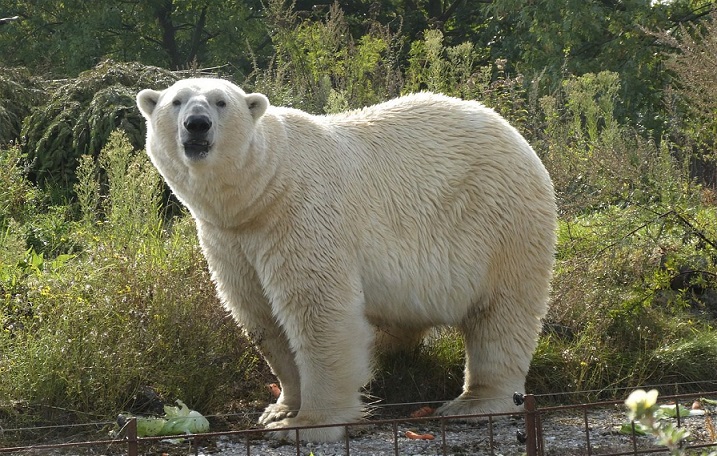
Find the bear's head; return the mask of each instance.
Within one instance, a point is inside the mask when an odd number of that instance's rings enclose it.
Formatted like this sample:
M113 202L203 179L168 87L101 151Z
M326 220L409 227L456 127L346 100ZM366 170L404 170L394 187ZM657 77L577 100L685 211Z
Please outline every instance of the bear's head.
M262 93L247 94L238 87L226 80L210 78L193 78L179 81L165 90L159 91L148 89L142 90L137 96L137 104L148 124L147 151L155 164L161 171L171 162L181 161L187 167L210 160L216 150L225 154L236 151L246 146L251 139L255 123L265 112L269 105L268 99Z

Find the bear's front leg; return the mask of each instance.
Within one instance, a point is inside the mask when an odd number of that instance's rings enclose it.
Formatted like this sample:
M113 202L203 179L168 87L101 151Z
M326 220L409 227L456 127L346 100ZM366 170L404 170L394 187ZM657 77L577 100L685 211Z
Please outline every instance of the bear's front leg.
M248 337L253 340L280 384L281 392L275 403L268 405L258 420L259 424L264 425L296 415L300 407L301 402L300 381L299 372L296 365L295 357L285 333L271 313L269 304L263 296L263 293L253 293L250 298L243 301L254 305L245 305L230 307ZM252 288L245 285L244 290L249 290ZM248 271L247 276L252 272Z
M264 338L258 341L258 347L265 358L271 369L278 379L281 387L281 392L275 403L267 406L257 422L262 425L267 425L272 422L276 422L296 415L300 407L300 389L299 376L293 355L285 336L275 324L269 329L278 333L272 338Z
M369 381L371 373L370 362L374 331L364 316L362 294L355 289L341 292L341 288L329 290L325 283L320 287L314 288L315 292L283 304L279 310L284 331L294 352L299 373L301 389L301 406L297 416L270 423L267 428L278 430L272 434L277 438L295 439L296 433L292 430L279 430L286 427L325 425L359 421L364 413L359 390ZM344 436L344 427L327 427L300 430L299 440L318 442L337 441Z
M255 268L250 264L242 250L226 240L233 239L232 235L209 224L197 222L199 238L219 294L225 306L250 339L256 344L281 386L281 393L276 402L268 406L257 422L263 425L296 415L301 405L299 372L295 362L295 358L287 337L272 310L272 306L265 294Z
M285 333L271 312L271 306L264 296L257 280L244 284L242 288L244 295L244 305L233 306L233 313L242 326L248 337L253 340L281 385L281 392L275 403L267 406L257 423L264 425L293 416L297 414L301 404L300 379L293 352ZM254 270L246 269L242 277L251 277ZM239 296L240 292L236 291L235 296Z

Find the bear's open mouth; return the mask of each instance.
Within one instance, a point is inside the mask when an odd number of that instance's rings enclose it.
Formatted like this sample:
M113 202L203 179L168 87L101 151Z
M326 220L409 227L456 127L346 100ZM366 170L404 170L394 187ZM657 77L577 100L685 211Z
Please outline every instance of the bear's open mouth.
M208 152L210 147L210 143L205 140L190 140L183 143L183 144L187 157L195 159L200 158L206 156Z

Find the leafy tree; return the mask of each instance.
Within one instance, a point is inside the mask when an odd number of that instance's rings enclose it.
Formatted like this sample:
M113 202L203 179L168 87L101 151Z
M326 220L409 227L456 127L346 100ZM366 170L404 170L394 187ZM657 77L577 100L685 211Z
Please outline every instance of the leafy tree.
M174 69L184 68L196 62L202 65L222 65L227 63L244 68L248 67L249 60L244 56L249 49L248 43L253 48L258 47L266 35L264 25L260 21L261 0L252 0L239 2L233 1L203 0L153 0L151 1L133 1L134 7L125 11L126 26L135 36L139 35L139 40L135 45L154 47L154 52L161 51L160 61L146 63L161 65ZM142 49L133 49L137 53L141 53Z
M696 21L712 9L712 2L685 0L658 2L650 0L540 0L527 3L516 0L494 0L489 8L492 21L489 27L495 32L491 47L494 57L506 58L515 71L522 73L530 80L540 80L546 92L555 91L565 76L610 71L619 73L622 82L621 103L617 113L620 118L630 117L643 131L661 130L666 119L659 117L662 110L662 91L672 78L663 66L665 48L647 31L672 28L681 23Z
M69 0L61 2L39 2L31 0L0 0L0 13L18 15L21 19L0 29L0 65L13 66L26 66L35 72L52 74L58 76L71 76L93 67L106 57L122 61L136 61L173 69L185 68L194 64L205 66L230 64L241 69L249 66L243 51L248 45L257 48L266 35L263 24L259 20L260 0L238 2L227 0L100 0L89 2L82 0Z
M677 91L685 105L685 109L688 115L686 124L679 126L702 146L714 146L717 135L717 122L714 115L717 110L717 87L714 83L714 76L717 69L717 13L713 12L705 22L699 27L681 27L677 33L665 33L655 34L658 39L675 49L666 65L678 76Z
M475 41L487 20L485 5L489 4L492 0L376 0L372 1L353 0L339 2L340 6L353 26L362 26L369 22L373 21L392 26L394 31L401 29L408 41L420 38L424 30L435 29L443 33L449 45L459 44L467 40ZM323 15L334 4L334 0L311 1L307 0L297 0L294 4L296 9L314 15ZM353 33L358 30L353 28Z

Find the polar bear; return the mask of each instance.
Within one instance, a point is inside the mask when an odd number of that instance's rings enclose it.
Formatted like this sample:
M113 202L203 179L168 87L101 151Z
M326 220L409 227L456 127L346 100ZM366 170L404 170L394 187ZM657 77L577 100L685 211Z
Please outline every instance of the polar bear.
M372 352L377 328L400 341L422 333L430 327L449 325L458 328L465 338L466 358L463 393L437 410L444 415L518 411L512 403L512 392L522 391L547 306L556 239L556 207L552 182L543 164L523 137L499 115L477 102L429 93L412 94L359 110L335 115L313 116L296 109L271 106L264 94L248 93L222 79L196 78L179 81L164 91L141 90L136 104L147 121L147 153L168 184L195 219L199 240L221 300L247 334L252 337L281 384L281 393L276 403L268 406L259 421L280 438L296 435L285 428L354 422L363 416L360 390L371 378ZM300 440L333 441L343 438L343 426L301 429Z

